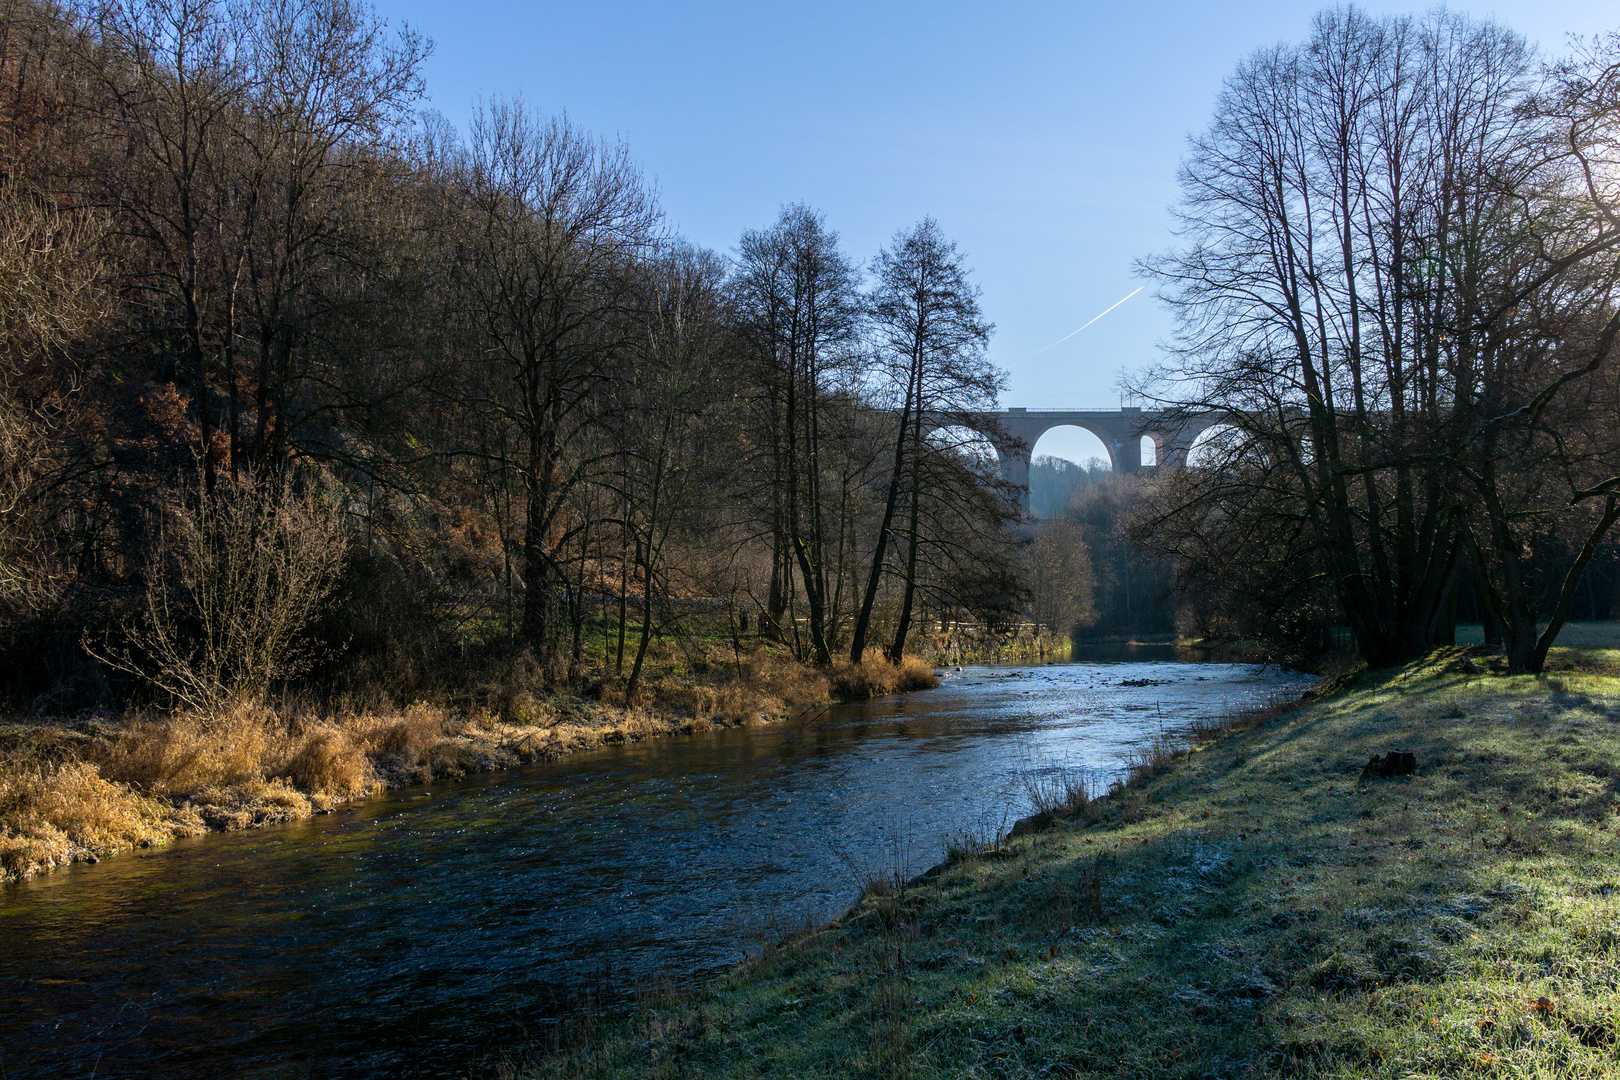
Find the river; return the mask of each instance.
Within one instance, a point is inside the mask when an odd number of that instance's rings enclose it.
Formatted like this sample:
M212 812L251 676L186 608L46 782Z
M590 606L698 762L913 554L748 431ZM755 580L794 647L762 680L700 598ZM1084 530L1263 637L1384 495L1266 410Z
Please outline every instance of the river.
M807 720L599 749L533 767L402 790L299 824L185 840L0 887L0 1075L7 1080L41 1077L448 1077L487 1072L492 1049L544 1044L556 1017L583 1006L616 1008L653 985L711 976L755 949L762 929L828 918L846 907L872 874L911 876L939 859L948 835L1004 829L1028 808L1018 777L1057 769L1084 770L1104 787L1137 747L1190 721L1309 684L1308 676L1249 665L1178 662L1168 649L1136 648L1097 661L953 672L937 690L835 707Z

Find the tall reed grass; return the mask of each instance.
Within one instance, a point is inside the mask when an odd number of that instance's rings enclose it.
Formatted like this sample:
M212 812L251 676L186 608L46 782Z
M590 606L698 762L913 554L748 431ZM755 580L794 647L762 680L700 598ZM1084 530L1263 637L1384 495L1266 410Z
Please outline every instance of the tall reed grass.
M1014 823L1010 831L981 823L977 828L963 829L945 839L946 863L956 863L996 855L1010 839L1047 828L1058 821L1088 815L1102 796L1096 778L1084 770L1073 766L1037 767L1030 765L1018 771L1005 793L1013 806L1019 795L1032 812ZM1134 790L1198 748L1213 741L1261 725L1299 708L1302 699L1283 692L1256 703L1229 711L1215 717L1192 722L1177 735L1159 734L1127 757L1125 775L1113 782L1106 795L1123 800L1128 814L1135 811Z
M21 878L33 872L79 859L95 860L122 848L159 843L175 835L202 832L205 826L195 814L165 808L124 785L103 779L97 766L83 760L63 763L35 764L13 763L0 770L0 880Z
M899 663L892 662L875 650L869 650L859 665L844 660L834 664L830 676L830 684L833 694L843 700L863 700L898 692L932 688L938 685L938 680L931 665L918 656L904 655Z
M1026 770L1021 774L1020 783L1026 798L1035 814L1051 818L1070 817L1085 810L1094 797L1094 782L1086 770L1066 765L1060 768L1043 770Z
M1127 774L1121 786L1128 788L1137 786L1156 776L1172 763L1202 746L1230 735L1251 729L1278 718L1300 707L1302 698L1285 692L1278 692L1258 702L1223 713L1215 717L1191 722L1179 736L1156 735L1148 744L1132 754L1128 761Z

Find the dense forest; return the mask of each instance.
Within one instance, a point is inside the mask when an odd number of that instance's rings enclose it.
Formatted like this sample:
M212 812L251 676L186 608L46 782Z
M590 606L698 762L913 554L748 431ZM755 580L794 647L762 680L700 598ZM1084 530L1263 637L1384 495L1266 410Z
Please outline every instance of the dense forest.
M11 706L44 714L146 703L206 709L289 689L404 701L519 657L537 684L639 696L649 653L673 647L701 664L717 642L739 660L763 644L816 666L1066 632L1091 617L1089 562L1080 532L1028 530L993 461L975 453L1004 380L985 352L991 331L963 256L932 219L904 228L867 261L855 258L816 210L793 203L719 254L673 235L629 149L516 99L481 104L463 133L421 106L427 42L351 0L121 0L78 8L11 0L0 15L0 322L0 687Z

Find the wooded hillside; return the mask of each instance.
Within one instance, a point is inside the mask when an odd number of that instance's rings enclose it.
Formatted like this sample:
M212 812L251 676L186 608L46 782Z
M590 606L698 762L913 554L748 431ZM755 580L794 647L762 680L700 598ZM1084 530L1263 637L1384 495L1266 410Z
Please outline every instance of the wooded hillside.
M71 8L9 0L0 21L0 688L13 707L49 712L146 702L206 707L291 686L404 700L493 656L527 655L551 685L615 680L633 700L651 642L718 638L751 649L761 636L821 665L877 647L897 659L925 633L994 634L1030 620L1015 495L959 426L995 403L1003 378L985 355L990 332L963 256L932 219L907 227L863 264L815 210L794 203L721 255L674 236L628 148L512 98L480 105L464 133L420 107L428 42L353 0L120 0Z

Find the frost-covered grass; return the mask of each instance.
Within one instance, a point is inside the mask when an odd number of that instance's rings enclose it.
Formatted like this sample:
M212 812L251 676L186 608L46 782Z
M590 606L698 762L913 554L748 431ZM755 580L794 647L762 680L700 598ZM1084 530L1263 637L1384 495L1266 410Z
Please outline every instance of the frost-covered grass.
M1620 1076L1620 865L1615 815L1620 749L1620 653L1560 652L1546 679L1489 674L1492 662L1452 648L1402 670L1358 675L1327 698L1142 767L1130 788L1083 805L1071 819L970 856L905 889L875 888L841 921L787 943L696 996L657 1005L562 1052L530 1060L517 1071L532 1076L1050 1077L1055 1076ZM1417 753L1416 776L1360 780L1367 757L1395 748Z

